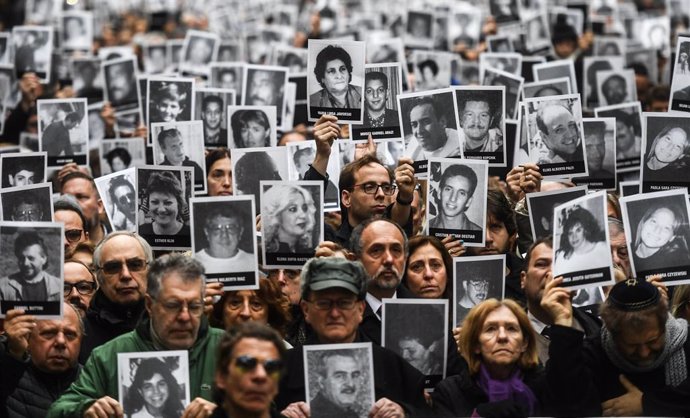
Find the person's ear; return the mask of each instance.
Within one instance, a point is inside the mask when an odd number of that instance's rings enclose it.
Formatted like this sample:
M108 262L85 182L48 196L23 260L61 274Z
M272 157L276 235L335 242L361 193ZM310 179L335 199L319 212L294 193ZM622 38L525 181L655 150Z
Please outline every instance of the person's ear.
M351 201L351 191L347 190L342 190L341 193L341 202L343 206L344 207L349 209L352 206Z
M520 288L524 290L526 285L527 277L526 273L525 271L521 271L520 276Z
M145 297L145 308L149 315L149 317L152 317L153 301L153 300L149 294L146 294Z
M443 128L443 129L447 128L447 119L445 115L444 115L439 118L439 123Z
M224 391L225 389L225 379L224 379L226 371L220 372L222 371L219 371L215 373L214 380L215 383L218 388Z
M357 324L361 324L361 323L363 319L363 314L365 310L366 303L365 300L360 300L362 301L357 301L355 307L355 315L357 323Z
M473 198L473 196L472 196L468 198L465 205L465 210L467 210L471 205Z
M301 300L300 301L300 306L306 323L311 324L311 322L309 316L309 303L303 299Z

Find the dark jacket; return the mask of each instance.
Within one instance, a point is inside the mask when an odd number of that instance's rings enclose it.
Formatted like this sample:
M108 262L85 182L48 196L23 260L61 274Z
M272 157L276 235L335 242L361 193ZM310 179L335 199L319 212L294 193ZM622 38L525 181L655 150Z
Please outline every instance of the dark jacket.
M665 370L663 366L651 371L642 373L625 373L614 365L605 353L599 337L584 339L582 333L572 328L555 325L551 327L551 343L549 349L550 359L546 366L548 387L557 409L556 416L602 416L601 402L624 395L626 391L619 380L619 375L623 374L643 392L642 404L644 416L690 416L690 379L686 379L676 387L667 386L665 382ZM684 347L687 368L690 376L690 340L686 340Z
M85 330L81 345L81 349L79 357L79 362L84 365L93 349L117 337L135 329L136 325L143 316L145 311L143 300L136 305L128 308L110 301L99 289L94 296L84 318Z
M447 378L438 384L432 394L434 410L439 417L471 417L474 411L478 406L489 402L488 396L478 384L474 378L470 376L469 370L465 370L461 374ZM539 402L545 392L546 377L543 369L536 369L525 373L523 377L523 381L534 393ZM538 402L537 409L531 416L539 416L538 414L544 412Z
M384 397L401 405L410 416L429 416L429 411L423 396L425 377L412 366L395 353L372 343L375 398L377 400ZM303 348L301 345L288 351L285 358L285 365L287 372L281 377L279 393L275 400L278 411L282 411L290 404L295 402L306 401ZM366 342L366 338L361 337L355 342ZM308 344L315 344L319 341L309 339Z

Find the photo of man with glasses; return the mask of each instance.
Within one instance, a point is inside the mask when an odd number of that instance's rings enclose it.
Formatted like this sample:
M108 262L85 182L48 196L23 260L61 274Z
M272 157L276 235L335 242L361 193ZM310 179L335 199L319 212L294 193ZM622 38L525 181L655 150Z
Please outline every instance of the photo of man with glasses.
M52 217L51 199L52 189L50 185L45 184L27 185L3 190L0 194L0 205L2 208L2 220L7 220L29 222L49 222L53 220Z
M494 255L490 256L472 256L456 259L454 273L459 284L455 292L455 312L454 316L455 320L455 324L461 324L471 309L478 304L490 298L495 298L501 300L503 297L503 286L505 266L505 255Z
M133 184L129 181L126 175L119 175L109 180L109 186L108 193L110 200L108 207L110 210L110 218L111 224L114 230L119 230L136 231L136 225L135 219L136 213L136 191Z

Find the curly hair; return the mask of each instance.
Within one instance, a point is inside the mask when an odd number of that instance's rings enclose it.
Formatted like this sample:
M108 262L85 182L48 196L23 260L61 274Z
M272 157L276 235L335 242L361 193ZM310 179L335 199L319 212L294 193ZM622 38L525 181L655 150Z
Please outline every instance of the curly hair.
M341 47L333 45L328 45L327 47L320 51L316 58L316 63L314 69L315 76L322 88L326 88L322 80L325 77L326 67L329 61L340 60L345 64L349 74L348 83L351 81L353 68L351 57L346 50Z
M152 193L159 193L169 195L173 195L177 202L178 208L178 212L177 216L180 221L185 222L182 218L182 213L186 212L186 203L185 203L183 190L180 182L172 172L164 171L162 172L154 172L149 176L146 187L147 203Z
M120 147L116 147L107 153L105 157L112 170L113 162L115 158L119 158L127 168L130 166L132 158L131 155L127 149Z
M305 232L299 239L295 248L313 249L312 236L312 231L315 225L315 217L316 209L314 201L309 191L297 185L280 184L274 186L263 195L262 202L262 211L264 242L267 252L274 252L278 251L280 244L278 235L282 225L280 216L285 210L289 210L296 200L292 197L302 197L307 208L307 217L306 221Z
M568 234L571 229L580 223L584 231L584 238L590 242L599 242L605 240L605 233L599 225L595 217L586 209L578 206L569 213L567 215L563 225L562 234L559 241L560 245L558 252L563 252L566 259L568 259L572 254L574 250L569 241Z
M166 383L168 388L168 395L162 410L164 416L180 416L184 410L184 406L182 400L184 395L177 381L170 371L170 367L162 360L158 358L144 358L137 367L135 376L127 392L127 400L124 405L125 413L128 417L145 408L145 400L141 393L143 389L142 387L145 381L150 379L156 374L160 374Z

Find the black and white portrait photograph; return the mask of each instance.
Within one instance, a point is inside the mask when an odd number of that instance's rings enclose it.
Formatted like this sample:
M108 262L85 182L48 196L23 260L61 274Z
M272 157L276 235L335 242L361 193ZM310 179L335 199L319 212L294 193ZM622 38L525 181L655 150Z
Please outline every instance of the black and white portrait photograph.
M289 174L287 179L292 180L305 180L306 173L310 169L316 154L316 145L314 140L304 141L293 142L286 144L288 151L288 168ZM332 152L329 157L327 168L328 177L327 184L324 191L324 211L328 212L340 210L340 195L338 185L341 164L339 152ZM338 149L338 145L334 144L334 149ZM377 147L378 152L381 147ZM340 143L345 141L337 141ZM400 150L403 150L401 145Z
M474 86L468 87L455 87L454 91L460 128L458 132L463 149L464 158L477 159L488 161L490 166L505 166L506 160L506 150L504 142L505 122L504 118L505 110L505 87Z
M355 140L367 139L370 134L373 139L394 138L402 138L400 125L399 110L397 96L402 93L402 72L399 63L389 63L387 64L366 64L365 69L364 102L364 108L363 125L351 125L351 138Z
M375 402L372 346L370 342L364 343L310 345L304 346L305 395L313 418L351 417L366 418Z
M641 104L639 101L630 103L594 108L595 117L613 117L616 121L616 164L618 173L637 171L639 170L642 153L642 113Z
M606 192L602 190L570 201L554 208L553 245L554 254L553 271L553 277L563 276L562 286L575 289L584 288L591 288L614 283L613 265L610 247L609 231L607 225L607 203Z
M174 417L181 416L190 401L190 383L188 357L188 351L158 351L118 353L117 363L118 377L118 399L122 407L125 416L135 418Z
M154 249L175 250L187 250L191 248L189 213L189 201L193 193L193 186L192 181L193 171L192 167L172 167L146 166L136 168L137 186L137 231Z
M224 290L259 289L258 274L258 254L254 228L256 212L254 200L251 196L196 197L191 200L192 238L192 250L195 259L204 264L206 281L223 283Z
M520 2L517 0L488 0L489 9L489 13L494 16L496 23L500 25L501 24L511 23L520 21Z
M617 178L616 165L616 123L614 118L583 118L583 130L586 141L586 154L588 170L588 177L582 177L574 178L573 182L578 185L586 185L589 190L598 190L602 189L615 190Z
M415 176L425 177L428 166L427 162L429 158L438 157L462 157L462 149L458 129L457 115L453 90L449 88L424 92L408 93L399 95L400 122L405 143L405 156L414 159Z
M0 106L14 107L21 99L21 92L19 88L19 84L16 77L16 73L14 65L10 64L0 64Z
M92 58L80 57L78 58L72 58L70 62L70 70L72 78L72 86L75 93L75 97L83 97L87 98L89 105L103 101L104 96L103 89L103 79L101 76L101 61L97 58Z
M212 63L210 66L210 71L211 75L209 80L210 86L215 88L230 89L235 91L235 104L240 106L242 97L244 69L245 64L240 62L224 63Z
M144 124L142 117L141 112L135 110L135 111L128 113L115 113L115 124L114 128L116 137L120 138L122 137L131 138L136 132L137 127Z
M576 8L571 8L556 6L554 7L549 7L548 13L551 27L551 33L554 33L559 30L563 30L570 26L577 34L578 36L582 36L584 29L585 19L585 15L582 9Z
M302 100L298 109L297 103L297 94L298 86L296 82L290 81L286 85L285 102L285 113L282 122L282 126L278 126L278 129L283 132L288 132L292 130L294 126L298 125L301 121L306 120L306 102Z
M6 153L0 154L0 175L1 179L0 186L2 188L15 187L42 183L46 181L47 159L47 152L20 152L18 153Z
M652 48L656 50L668 52L670 47L671 35L670 21L669 16L654 16L649 15L645 16L639 16L633 23L633 34L635 39L645 48Z
M53 44L53 28L49 26L15 26L12 30L12 37L15 68L19 79L24 73L31 72L36 73L42 83L47 83L50 79Z
M26 15L26 19L28 22L39 23L48 23L53 16L60 11L60 3L54 2L50 0L26 0L24 10Z
M627 46L627 39L622 37L608 36L596 36L594 39L593 52L594 50L594 56L601 57L623 56Z
M526 51L535 53L541 51L550 52L552 47L551 42L552 37L550 31L550 29L545 12L526 15L522 20L521 23L524 33L523 37L525 49Z
M667 190L674 188L687 188L690 184L690 142L690 115L662 113L650 113L643 113L645 131L644 136L644 151L641 176L642 184L642 193Z
M248 106L228 106L227 124L229 148L249 148L272 147L277 146L277 131L276 110L276 106Z
M648 48L627 48L625 55L625 65L629 68L639 68L638 72L646 70L648 79L655 83L659 79L659 57L656 49ZM669 67L672 73L673 66L672 63ZM688 10L690 10L690 2L689 6Z
M453 327L461 327L464 320L471 309L478 304L490 298L502 300L504 296L505 268L505 254L497 255L471 256L457 257L453 259L454 267L453 277L455 278L453 300Z
M484 246L486 218L486 195L488 176L488 162L479 160L461 160L438 158L433 158L429 160L428 173L428 187L427 204L428 234L440 239L449 236L462 240L466 247L478 246Z
M148 123L165 122L165 123L185 121L191 121L193 116L194 100L193 88L194 84L194 79L190 78L180 78L156 76L152 76L147 79L147 96L146 100L147 106Z
M206 193L205 159L203 135L203 122L199 120L190 121L165 123L151 123L151 129L153 140L153 160L155 165L166 166L189 167L193 170L194 178L194 189L196 194Z
M626 237L633 275L640 280L646 280L655 275L661 275L661 281L668 285L672 285L690 282L688 275L690 268L690 253L689 246L690 239L688 197L687 188L641 194L625 197L620 200L623 217L626 233Z
M533 192L526 194L526 198L533 241L553 235L554 215L554 207L586 195L587 191L587 186L578 186L557 190L552 190L540 192Z
M309 39L308 44L309 52L307 94L309 98L308 105L308 113L309 121L316 121L322 114L335 114L339 120L359 124L363 123L363 116L364 98L362 92L365 75L365 43L360 41L341 41Z
M323 239L323 181L317 181L261 181L261 209L263 265L268 268L293 268L303 266L306 261L313 257L317 246Z
M479 55L479 59L480 79L483 79L484 71L488 68L493 68L497 70L504 71L519 76L521 75L521 69L523 57L520 53L509 53L485 52Z
M451 79L451 62L454 56L448 52L436 51L413 50L410 57L410 61L414 64L413 70L414 74L414 91L427 91L449 87Z
M415 10L407 10L405 29L405 44L410 47L425 48L429 48L433 46L434 40L434 15L433 11Z
M376 155L383 164L385 166L394 171L397 168L399 160L404 155L404 143L402 139L379 139L374 141L376 145Z
M271 59L272 66L273 65L287 68L289 76L303 76L307 75L308 50L285 45L274 44L272 48Z
M509 120L517 120L517 105L520 99L520 94L524 81L523 77L514 75L510 73L492 68L487 68L483 73L482 85L487 86L492 86L503 87L504 91L504 106L505 118Z
M404 74L406 74L406 58L404 50L404 42L402 38L389 38L387 39L368 39L366 46L366 62L370 64L400 63Z
M186 75L201 76L208 76L209 68L209 64L215 60L220 42L220 37L213 33L195 30L187 30L186 33L181 53L182 57L179 68L182 73Z
M68 11L61 14L61 46L64 51L73 51L77 50L90 52L93 40L93 13L84 11Z
M637 100L637 90L635 82L635 73L633 69L626 69L624 70L604 70L596 72L597 88L597 92L600 106L607 106L630 102Z
M144 68L147 74L159 74L163 73L167 70L168 62L167 49L165 43L145 43L143 46L143 54L142 56L144 64Z
M4 255L0 260L0 268L3 273L0 277L0 318L4 318L9 310L17 308L23 309L26 314L37 316L41 319L60 319L63 313L63 296L64 224L49 222L14 222L0 221L0 249Z
M241 61L245 54L244 55L243 43L238 40L226 40L222 39L219 47L216 61L222 63Z
M7 221L48 222L53 221L52 194L52 183L37 183L0 189L0 207L2 207L2 215L0 219Z
M245 83L243 93L242 91L243 104L249 106L272 106L276 108L276 114L277 126L281 126L285 112L285 101L286 96L285 92L288 80L288 73L286 68L276 66L246 65L244 68L244 77Z
M101 174L104 175L135 167L139 167L146 164L146 147L144 138L136 137L131 138L113 138L103 139L100 143L100 162Z
M482 11L478 8L464 7L458 10L454 10L450 18L448 29L448 38L449 44L448 49L452 51L457 47L473 48L479 42L483 22L482 19Z
M566 76L561 78L540 81L536 81L528 83L524 83L522 91L523 98L528 98L543 97L563 95L572 93L570 86L570 79Z
M166 39L167 54L166 54L169 60L168 65L169 71L177 71L182 60L182 51L184 40L182 39Z
M87 108L87 98L76 98L72 99L37 99L38 131L40 150L47 152L48 161L48 167L61 167L68 163L74 163L84 166L88 165L89 135Z
M288 153L287 147L273 147L271 148L259 148L231 149L233 191L235 195L254 195L257 211L260 211L261 206L260 201L260 182L263 180L270 180L279 181L288 179Z
M230 89L214 88L194 88L195 102L194 120L201 120L203 124L204 146L209 148L224 147L228 147L228 119L227 112L228 106L234 106L235 102L235 91Z
M608 70L623 71L625 64L623 57L617 56L608 56L606 57L584 57L583 62L583 69L582 78L585 101L583 105L585 109L592 110L600 106L600 100L597 85L597 76L598 72Z
M136 232L137 227L136 218L137 214L136 199L137 194L135 176L136 178L135 168L133 167L128 169L101 176L94 180L103 204L106 215L114 231L125 231Z
M432 390L445 376L447 360L447 342L449 325L448 300L435 300L403 299L383 299L382 312L382 346L391 350L399 355L419 371L426 376L425 388Z
M104 84L104 99L109 102L116 112L138 111L139 107L139 91L136 76L138 72L136 62L134 58L118 58L118 59L106 61L102 63L102 67Z
M11 33L9 32L0 32L0 64L10 64L14 61L12 52Z
M487 37L488 52L515 52L515 48L512 40L510 36L504 35L491 35Z
M537 64L532 67L534 80L537 81L542 81L557 78L567 77L571 79L570 86L573 93L578 93L574 64L573 60L567 59L560 60Z
M585 176L588 174L586 165L585 140L582 127L582 113L580 95L576 94L526 99L526 112L529 141L528 145L530 160L539 165L542 175L546 178L565 178Z
M676 42L675 60L670 63L673 74L671 88L671 102L669 106L670 110L690 112L690 36L679 36Z

